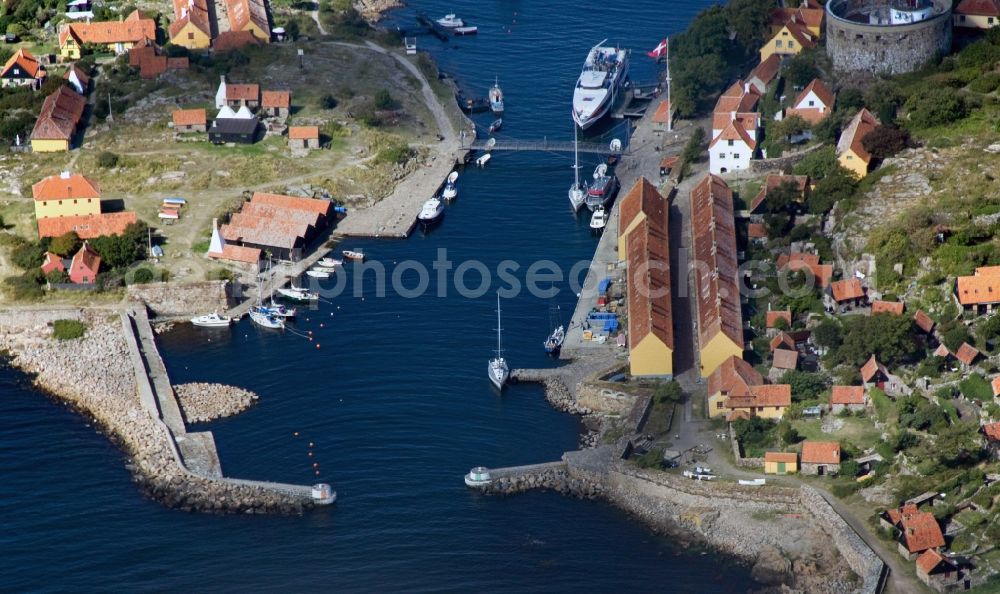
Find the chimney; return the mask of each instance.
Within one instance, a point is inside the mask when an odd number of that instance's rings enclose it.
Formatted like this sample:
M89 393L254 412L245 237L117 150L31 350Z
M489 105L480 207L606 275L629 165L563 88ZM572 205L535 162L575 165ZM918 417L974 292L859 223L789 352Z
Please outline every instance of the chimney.
M60 178L63 179L68 179L71 177L71 173L68 171L64 171L60 173Z

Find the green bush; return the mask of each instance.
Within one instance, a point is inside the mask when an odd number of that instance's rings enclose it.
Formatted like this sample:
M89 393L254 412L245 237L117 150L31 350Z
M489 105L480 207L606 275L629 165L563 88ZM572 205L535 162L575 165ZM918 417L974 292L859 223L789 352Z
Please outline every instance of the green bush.
M379 151L376 157L375 162L379 164L405 164L413 155L413 150L408 146L404 144L400 144L385 148Z
M959 383L959 388L961 392L966 398L983 402L988 401L992 398L992 390L988 381L979 374L971 374Z
M962 96L950 89L939 87L929 87L910 96L905 105L911 123L918 128L929 128L935 126L945 125L959 120L967 116L969 112L969 106Z
M79 338L85 335L87 327L85 324L77 320L61 319L53 321L53 338L60 340L70 340Z
M338 103L337 99L331 94L328 93L321 96L319 102L321 107L325 109L333 109L337 107Z
M131 284L143 284L151 282L157 277L154 271L147 267L140 267L135 269L132 275Z
M399 109L399 103L392 97L388 91L384 89L381 89L375 93L373 100L375 109L384 111L391 110Z
M969 90L974 92L986 94L995 91L1000 85L1000 74L991 72L982 75L969 84Z
M97 165L102 168L107 169L114 168L118 164L119 158L117 154L107 151L101 151L97 157Z

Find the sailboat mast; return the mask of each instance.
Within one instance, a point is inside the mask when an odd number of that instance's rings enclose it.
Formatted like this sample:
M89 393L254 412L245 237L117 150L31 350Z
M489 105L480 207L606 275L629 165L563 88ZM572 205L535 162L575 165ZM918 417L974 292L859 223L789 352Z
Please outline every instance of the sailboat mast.
M497 338L498 342L497 355L498 357L502 357L501 332L501 325L500 302L500 297L498 292L497 295L497 332L498 334Z
M579 178L578 150L578 131L576 126L574 124L574 177L575 183L574 187L578 189L580 185Z

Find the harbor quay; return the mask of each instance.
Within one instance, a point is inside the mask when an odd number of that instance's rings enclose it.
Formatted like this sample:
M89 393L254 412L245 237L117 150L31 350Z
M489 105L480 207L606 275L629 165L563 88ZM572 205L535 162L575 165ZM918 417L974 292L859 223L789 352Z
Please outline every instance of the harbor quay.
M58 308L0 311L0 349L7 352L14 366L30 374L36 386L82 412L104 428L128 455L135 480L149 496L168 506L184 510L220 513L261 513L298 514L311 507L332 503L337 496L327 484L299 485L225 478L211 432L187 432L185 412L177 399L156 345L146 312L141 307L127 310L103 309ZM201 415L219 416L230 414L224 386L202 386ZM58 340L52 336L55 322L70 320L86 325L84 336L70 340ZM215 411L206 401L216 401Z

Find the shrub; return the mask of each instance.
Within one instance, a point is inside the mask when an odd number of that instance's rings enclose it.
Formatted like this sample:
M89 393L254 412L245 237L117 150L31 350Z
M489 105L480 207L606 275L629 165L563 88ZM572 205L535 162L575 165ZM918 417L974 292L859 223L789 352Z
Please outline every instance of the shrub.
M80 338L85 334L87 327L85 324L77 320L61 319L53 321L53 338L60 340L70 340Z
M155 279L155 273L149 267L140 267L135 269L132 275L132 284L143 284L151 282Z
M909 146L910 142L910 134L904 129L888 126L878 126L873 130L862 138L862 146L877 159L884 159L893 156Z
M969 107L962 96L946 88L932 87L912 95L906 102L905 107L914 126L925 128L948 124L960 120L968 115Z
M51 240L49 248L50 251L58 255L68 257L78 251L81 245L81 240L77 234L73 231L68 232Z
M411 148L403 143L385 148L379 151L375 159L376 163L383 164L401 164L405 163L413 156L413 152Z
M97 165L102 168L107 169L114 168L118 164L119 158L116 154L108 151L101 151L97 157Z
M654 400L659 403L677 403L681 401L683 397L683 391L680 385L676 380L666 382L662 382L654 389L653 396Z
M11 259L13 263L23 270L30 270L38 268L43 263L45 250L43 246L39 243L30 243L26 242L15 247L11 252Z
M969 85L969 89L974 92L986 94L990 93L1000 87L1000 74L991 72L985 74L974 80Z
M374 107L378 110L390 110L397 109L399 105L397 101L393 99L389 92L385 89L381 89L376 92L373 99Z
M27 272L21 275L8 277L4 279L5 291L9 296L16 300L36 300L41 298L44 293L37 277L41 275L41 270Z
M325 109L333 109L337 107L338 103L337 99L331 94L328 93L321 96L320 101L320 106Z
M61 284L69 282L69 275L64 270L55 269L46 274L45 278L48 283L55 284Z
M988 381L980 375L974 373L959 382L959 388L962 394L968 399L980 401L989 401L992 397L992 390Z

